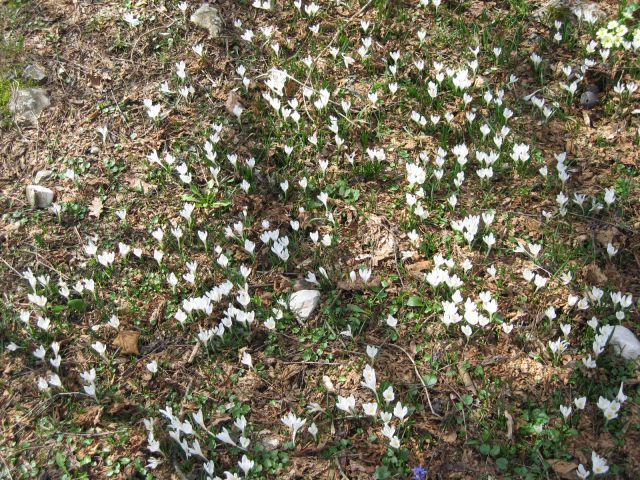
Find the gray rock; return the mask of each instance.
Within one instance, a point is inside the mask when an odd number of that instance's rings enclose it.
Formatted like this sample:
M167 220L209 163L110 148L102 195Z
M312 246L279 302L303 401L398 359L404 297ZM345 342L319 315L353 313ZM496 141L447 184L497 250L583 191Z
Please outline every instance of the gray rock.
M30 88L14 90L8 105L11 112L14 114L16 121L29 121L35 123L43 110L50 106L50 101L45 90L41 88Z
M53 172L50 170L43 169L38 171L35 176L35 183L37 184L41 182L44 179L50 176Z
M45 69L41 66L36 64L33 64L26 66L23 72L23 78L27 79L32 80L38 83L43 83L47 80L47 75Z
M301 290L296 292L291 295L289 303L290 308L299 321L307 320L319 304L320 298L321 296L319 290L312 290Z
M631 330L623 326L617 325L619 326L615 326L610 338L610 343L613 347L615 352L619 355L628 360L637 360L640 356L640 342Z
M269 430L263 430L258 433L258 443L263 446L265 450L269 452L276 450L280 447L282 443L282 439Z
M599 94L601 91L601 89L599 85L595 83L590 83L585 87L585 91L589 91L595 93L595 94Z
M209 31L209 36L212 38L217 38L222 28L222 20L219 15L217 8L212 6L207 3L203 3L191 16L189 20L196 25Z
M582 108L591 109L598 105L600 101L598 94L590 90L586 90L588 91L583 92L580 98L580 104Z
M600 19L606 17L605 13L601 10L596 2L585 0L544 0L538 9L534 10L533 17L536 21L546 20L550 20L552 24L554 20L577 22L578 16L585 12L591 12L595 17Z
M49 207L52 203L54 198L54 192L48 188L38 185L30 185L26 187L26 194L28 202L31 207L44 209Z

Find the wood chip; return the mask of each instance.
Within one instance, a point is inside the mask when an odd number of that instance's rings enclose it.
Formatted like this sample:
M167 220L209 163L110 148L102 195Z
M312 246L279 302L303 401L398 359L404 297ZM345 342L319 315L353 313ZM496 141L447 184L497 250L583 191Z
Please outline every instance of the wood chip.
M508 440L512 440L513 434L513 418L511 414L507 411L505 409L504 414L504 415L507 421L507 438Z
M124 330L119 333L115 338L112 343L113 346L120 349L120 354L125 355L140 355L138 344L138 342L140 335L137 331Z
M477 394L477 390L475 385L471 377L467 371L462 365L461 363L458 363L457 367L459 375L462 380L464 385L469 391L475 395Z
M89 207L89 215L94 217L99 218L103 210L103 203L100 197L95 197L92 201Z

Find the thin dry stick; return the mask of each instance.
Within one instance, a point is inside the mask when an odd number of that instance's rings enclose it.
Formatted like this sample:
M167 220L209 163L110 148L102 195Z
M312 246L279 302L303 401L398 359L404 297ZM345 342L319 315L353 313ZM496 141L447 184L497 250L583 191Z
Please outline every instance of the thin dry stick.
M581 218L613 227L626 231L634 235L638 235L640 232L626 226L609 222L600 218L593 217L573 212L568 212L569 215Z
M389 345L402 351L412 363L415 372L422 385L425 392L430 410L433 415L439 418L443 418L438 414L434 411L430 398L430 394L428 388L418 370L417 366L415 362L408 352L403 348L397 345L393 344L389 344Z
M65 280L69 280L69 277L51 265L51 263L49 262L36 251L32 251L21 249L20 252L29 254L33 254L35 257L36 263L42 265L48 269L58 274L59 277Z
M194 379L193 375L189 381L188 385L182 400L179 412L179 416L182 416L185 404L186 399L190 392L193 384Z
M131 48L131 52L129 61L133 63L133 56L137 45L140 40L144 37L156 31L164 29L168 29L176 23L175 19L167 25L164 25L148 30L137 37Z
M122 429L104 432L85 433L81 432L59 432L58 434L65 436L73 436L93 438L98 437L112 435L114 434L127 432L127 429Z
M3 456L0 453L0 460L4 466L6 470L5 471L6 474L10 480L13 480L13 477L10 470L8 465L5 460Z
M395 268L398 275L399 280L403 288L405 287L400 270L399 271L398 252L397 237L390 227L383 222L381 224L393 238L394 242L394 250Z
M513 418L510 413L506 410L505 409L504 414L504 415L507 421L507 438L510 442L511 441L513 437L513 422L514 424Z
M337 458L336 457L335 461L340 473L344 479L349 480L349 478L344 471L341 465L340 464L340 460Z
M113 89L110 89L110 94L116 108L127 127L129 126L129 123L126 117L121 109L119 105L119 103L116 99L113 92Z
M10 269L20 278L22 278L22 274L16 270L13 266L8 263L7 262L7 261L2 258L0 258L1 261Z
M338 28L330 41L317 55L313 61L315 63L325 54L335 41L343 30L342 28ZM359 11L354 14L347 20L346 25L348 25L354 18L358 16L368 8L372 1L373 0L369 0ZM310 82L311 69L309 69L304 84L296 79L289 75L288 76L301 85L306 86ZM353 126L356 124L346 116L346 111L344 115L338 111L337 114ZM308 108L306 104L306 100L303 95L303 101L305 105L305 111L310 118L310 116ZM329 100L330 103L337 105L333 100ZM316 94L318 92L314 89L313 89Z
M338 37L343 30L339 28L336 31L334 35L328 44L319 52L314 61L316 61L331 47ZM354 18L358 16L366 10L372 2L372 0L369 0L359 11L354 14L347 20L346 25L348 25Z

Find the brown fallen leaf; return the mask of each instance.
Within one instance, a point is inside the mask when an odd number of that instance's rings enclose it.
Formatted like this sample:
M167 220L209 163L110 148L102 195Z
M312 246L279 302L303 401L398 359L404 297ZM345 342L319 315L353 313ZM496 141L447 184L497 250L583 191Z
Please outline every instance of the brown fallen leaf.
M467 370L463 367L462 363L458 363L457 367L459 375L462 380L464 385L469 391L475 395L477 394L477 390L475 385L470 375Z
M367 465L355 459L351 459L348 464L347 470L354 472L358 472L366 474L369 476L375 472L376 467L373 465Z
M102 90L103 85L102 84L102 78L100 75L92 73L88 73L87 76L87 84L90 86L99 90Z
M410 264L406 265L407 272L413 277L420 280L424 278L424 274L431 266L432 262L424 260L420 261Z
M358 231L358 235L362 238L367 239L367 244L371 246L371 253L360 255L355 259L361 261L367 258L371 258L371 265L375 268L381 261L394 256L397 244L389 222L387 218L375 215L370 215L364 224L360 224Z
M89 207L89 215L94 217L99 218L103 210L103 203L100 197L95 197L92 201Z
M167 303L167 299L161 299L153 311L149 318L149 324L155 324L162 320L164 316L165 308Z
M130 189L135 191L140 192L146 195L152 191L156 188L155 186L146 182L138 177L130 176L125 178L125 180L129 186Z
M77 417L76 416L76 421L80 424L86 427L96 426L99 422L103 411L103 406L91 406L84 412Z
M127 400L118 400L113 403L107 412L111 415L120 415L133 412L137 409L137 404L131 401Z
M234 109L238 106L244 108L241 102L241 98L236 91L231 90L228 95L225 105L226 110L230 114L235 115Z
M457 440L457 432L453 431L449 432L444 433L441 438L447 443L452 444L456 442Z
M594 263L584 266L581 272L584 277L585 281L589 284L596 285L602 285L607 282L607 278L598 265Z
M576 477L571 473L579 467L576 463L557 459L549 459L548 462L555 473L564 479L572 479Z
M110 184L109 180L105 177L92 177L85 180L84 183L89 186L96 186L100 185L107 186Z
M227 415L222 415L213 418L209 420L209 428L217 427L218 425L227 421L231 420L231 417Z
M615 239L622 235L620 231L615 227L609 227L598 230L595 235L595 240L601 247L606 248L609 243L613 244L617 243Z
M140 335L137 331L124 330L119 333L115 338L112 343L112 345L120 349L120 354L127 355L139 355L138 342Z
M350 292L361 292L369 290L369 289L379 287L381 284L381 280L380 276L372 276L366 284L362 281L359 277L353 282L349 280L342 280L337 283L337 287L342 290Z

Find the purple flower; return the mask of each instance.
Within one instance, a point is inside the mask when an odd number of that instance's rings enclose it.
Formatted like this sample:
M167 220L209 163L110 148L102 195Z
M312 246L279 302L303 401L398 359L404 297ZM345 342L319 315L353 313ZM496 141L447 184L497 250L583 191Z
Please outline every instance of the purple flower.
M412 469L413 476L414 474L413 480L426 480L426 477L428 473L428 470L421 466L417 466Z

